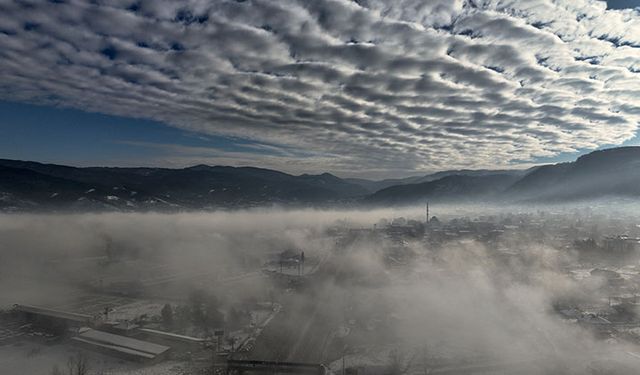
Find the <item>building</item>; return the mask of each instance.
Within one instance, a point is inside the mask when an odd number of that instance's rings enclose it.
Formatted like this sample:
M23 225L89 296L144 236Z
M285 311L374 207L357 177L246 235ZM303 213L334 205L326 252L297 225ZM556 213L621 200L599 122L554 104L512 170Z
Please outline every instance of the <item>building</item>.
M83 328L77 336L71 338L72 342L84 348L128 360L142 362L155 362L164 359L169 353L170 347L128 337L87 328Z
M13 312L18 315L24 320L46 331L57 333L63 333L71 328L77 328L92 325L94 318L89 315L81 314L58 310L46 308L27 305L15 304L13 307Z
M603 246L605 250L612 252L624 253L633 252L637 250L640 243L640 239L630 237L626 235L619 235L617 236L608 236L603 239Z
M202 349L206 344L210 343L210 340L206 339L183 335L157 330L144 328L140 328L138 331L140 337L156 343L169 346L174 349L187 350L193 350Z

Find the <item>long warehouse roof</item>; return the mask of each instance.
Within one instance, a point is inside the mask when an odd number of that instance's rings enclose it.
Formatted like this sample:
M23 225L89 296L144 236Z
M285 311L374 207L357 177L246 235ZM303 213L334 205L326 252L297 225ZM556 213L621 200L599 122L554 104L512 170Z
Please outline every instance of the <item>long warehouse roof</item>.
M74 313L70 312L39 307L27 305L14 304L14 310L17 311L46 316L61 319L80 322L85 322L91 320L92 318L90 315Z
M161 354L170 349L169 347L157 344L128 337L91 329L90 329L76 336L81 340L120 348L127 350L131 350L155 356Z

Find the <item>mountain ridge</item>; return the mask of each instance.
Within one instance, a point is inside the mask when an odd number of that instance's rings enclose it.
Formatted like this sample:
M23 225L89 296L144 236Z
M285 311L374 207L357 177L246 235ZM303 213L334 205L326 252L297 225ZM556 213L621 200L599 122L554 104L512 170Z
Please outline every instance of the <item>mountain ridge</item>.
M537 166L524 170L470 170L466 169L445 171L399 179L373 180L338 177L330 173L294 175L275 170L256 167L211 166L202 164L184 168L133 167L76 167L19 160L0 159L0 211L45 210L184 210L241 208L276 205L283 206L361 206L406 205L428 200L446 202L504 202L509 203L556 202L617 196L640 198L640 147L629 146L595 151L578 157L575 161Z

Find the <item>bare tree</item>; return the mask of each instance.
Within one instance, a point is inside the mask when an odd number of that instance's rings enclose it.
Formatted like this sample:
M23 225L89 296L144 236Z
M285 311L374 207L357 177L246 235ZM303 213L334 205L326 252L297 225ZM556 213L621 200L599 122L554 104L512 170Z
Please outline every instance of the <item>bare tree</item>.
M427 345L425 344L422 349L422 361L423 375L427 375L431 374L432 370L431 365L433 358L431 354Z
M71 375L87 375L89 371L89 367L87 358L81 354L77 354L77 355L69 357L67 364L68 374Z
M161 314L164 326L167 329L171 329L173 328L174 318L174 314L173 309L171 305L167 303L168 304L165 304L161 311Z
M398 349L393 349L389 355L389 365L387 373L389 375L403 375L407 373L410 368L412 363L413 357L408 358L406 354L402 352Z
M60 369L58 366L59 365L54 365L54 366L50 372L50 375L64 375L64 374Z
M77 354L68 358L66 366L66 371L61 370L56 364L50 372L50 375L89 375L89 365L88 360L85 356L81 354Z

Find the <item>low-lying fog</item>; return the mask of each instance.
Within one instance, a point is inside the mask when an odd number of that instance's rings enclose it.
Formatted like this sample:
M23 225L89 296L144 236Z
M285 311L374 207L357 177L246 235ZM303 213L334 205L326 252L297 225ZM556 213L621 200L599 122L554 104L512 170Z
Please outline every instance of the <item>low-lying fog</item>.
M391 211L346 212L305 210L301 211L256 210L252 211L177 214L131 213L84 214L0 215L0 305L5 307L18 301L30 301L37 302L41 299L64 298L64 294L51 294L50 288L57 288L83 277L81 266L74 274L50 275L51 264L89 262L95 257L105 257L109 251L122 252L124 260L167 264L173 271L220 268L225 271L235 267L242 267L248 262L262 262L264 256L293 248L306 250L308 255L328 250L335 243L323 232L338 221L355 226L370 226L381 218L395 216ZM25 277L38 282L37 288L24 289ZM40 279L46 279L48 283L39 283Z
M385 210L370 211L262 210L208 213L162 214L146 213L0 215L0 308L9 308L15 303L51 306L64 305L99 278L158 279L158 274L215 273L206 282L189 280L200 288L216 290L224 301L251 296L263 301L268 298L261 279L233 286L233 291L214 285L232 277L258 271L270 256L288 249L304 250L306 257L323 263L322 273L307 288L280 292L301 304L308 303L324 319L316 319L313 324L325 324L335 343L317 356L329 365L346 355L347 361L381 363L396 360L407 368L388 371L430 373L431 369L458 358L461 363L506 363L521 368L523 373L631 373L640 366L640 349L623 340L599 340L592 331L559 316L557 306L568 301L595 303L606 296L604 281L596 278L581 282L568 271L584 262L574 248L562 248L547 240L560 228L546 225L548 233L502 233L498 241L483 242L472 238L448 241L436 247L417 237L398 245L385 237L362 235L350 238L341 231L348 229L382 227L380 220L401 217L424 222L423 207L403 211ZM461 216L506 215L509 210L536 213L538 208L503 209L480 207L438 207L431 210L442 222ZM274 351L275 360L297 359L297 352L322 349L298 347ZM310 315L288 316L291 332L303 331ZM584 213L567 210L565 214L574 218ZM389 255L390 250L401 246L401 255ZM169 298L179 299L179 290ZM116 257L118 262L101 261ZM163 297L157 290L153 298ZM308 333L320 332L314 327ZM3 351L0 345L0 364Z

